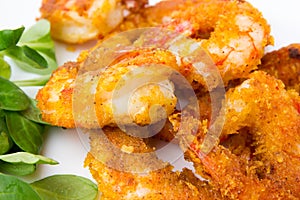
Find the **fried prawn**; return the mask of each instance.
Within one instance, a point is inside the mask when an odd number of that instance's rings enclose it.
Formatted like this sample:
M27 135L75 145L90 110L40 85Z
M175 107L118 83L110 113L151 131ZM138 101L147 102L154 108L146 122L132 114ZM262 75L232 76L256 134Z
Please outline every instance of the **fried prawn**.
M116 128L105 128L103 134L95 133L91 133L91 150L87 156L84 164L88 166L94 178L97 180L99 189L102 193L101 199L179 199L220 199L219 193L213 191L205 181L200 181L190 170L186 169L182 172L176 171L172 171L172 166L159 160L154 153L150 155L155 149L141 139L133 137ZM119 154L113 154L117 152L111 149L107 149L108 143L110 143L119 150L123 151L127 155ZM140 169L145 171L141 173L131 173L126 170L126 164L132 169ZM125 157L142 152L143 156L142 160L137 160L138 156L133 156L129 159ZM157 165L157 169L148 171L150 165L153 169ZM108 139L104 141L103 137Z
M235 199L276 199L280 198L287 199L295 199L299 198L300 153L299 149L300 139L300 113L298 107L300 98L296 92L290 91L286 91L282 82L260 71L252 73L250 78L244 81L241 85L229 90L226 95L225 112L225 121L222 133L221 140L212 151L205 155L201 146L206 132L200 130L196 140L191 144L191 149L187 151L186 157L194 162L197 172L209 180L213 187L218 188L224 197ZM229 144L224 142L229 136L232 140ZM237 134L243 134L243 137L236 137ZM238 144L233 144L233 140L237 140Z
M58 40L69 43L77 43L75 44L86 42L93 39L101 38L107 35L121 23L124 18L124 12L127 10L133 11L142 7L147 3L147 1L111 0L84 0L86 1L78 0L43 0L40 10L42 18L49 20L51 24L51 33L52 37Z
M225 84L229 81L238 78L246 78L252 70L256 69L264 53L264 47L273 43L273 39L270 35L270 27L260 12L249 3L245 1L227 0L223 1L219 0L189 0L187 1L177 0L175 1L163 1L152 7L140 10L140 15L135 15L129 16L125 22L120 25L120 31L123 31L135 28L154 26L159 26L168 29L173 30L199 41L201 47L206 50L220 71L222 77Z

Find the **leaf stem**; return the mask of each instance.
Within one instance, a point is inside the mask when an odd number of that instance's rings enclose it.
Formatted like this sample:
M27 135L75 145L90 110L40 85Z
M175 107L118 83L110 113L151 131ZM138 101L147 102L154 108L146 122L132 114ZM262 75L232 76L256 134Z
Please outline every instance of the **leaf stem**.
M42 76L38 78L25 80L19 80L13 81L14 83L20 87L37 86L44 86L46 84L50 77L50 75L44 75L46 76Z

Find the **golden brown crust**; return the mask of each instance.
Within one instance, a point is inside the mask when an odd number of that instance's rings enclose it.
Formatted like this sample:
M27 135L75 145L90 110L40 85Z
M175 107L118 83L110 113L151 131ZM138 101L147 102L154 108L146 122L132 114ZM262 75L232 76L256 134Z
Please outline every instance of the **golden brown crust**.
M225 0L189 0L187 1L177 0L175 1L163 1L154 6L144 9L138 14L130 15L120 26L117 30L124 31L136 28L147 27L161 27L175 31L199 41L200 46L208 53L215 64L218 68L224 81L225 85L231 80L238 78L247 78L250 72L256 68L264 54L264 47L273 43L273 39L270 35L270 27L260 12L249 3L245 1Z
M63 66L59 67L56 71L54 71L49 81L46 86L39 90L36 97L37 101L37 105L41 111L43 120L55 126L59 126L67 128L74 128L75 126L73 117L72 108L73 87L79 68L79 64L76 62L66 62Z
M176 200L187 199L204 199L220 199L218 192L214 192L207 184L207 183L196 178L191 171L185 169L183 173L172 171L172 168L169 164L162 168L144 173L132 173L118 170L112 167L109 167L102 158L113 152L109 151L103 155L103 143L101 142L99 134L91 133L91 150L85 160L85 166L88 166L93 176L98 183L99 191L102 191L102 198L105 199L158 199L172 199ZM133 149L132 153L145 153L153 151L143 140L129 136L129 135L116 128L104 129L104 134L117 148L121 148L125 144ZM122 160L121 155L111 155L107 161L115 156ZM145 163L154 161L144 160ZM98 155L100 159L96 159ZM153 158L155 161L157 158ZM130 160L126 160L127 163Z
M285 199L296 199L300 197L299 185L298 182L300 178L300 153L299 149L300 139L300 125L299 96L296 92L290 91L286 91L282 82L261 71L252 73L250 77L239 86L230 90L226 94L226 102L225 107L226 111L225 120L222 133L223 143L216 146L208 155L204 155L201 151L201 143L206 133L201 128L197 137L190 150L186 152L186 157L194 162L197 172L202 176L210 180L213 188L218 188L224 197L228 197L231 199L275 199L281 198ZM230 141L226 144L226 138L232 134L242 134L241 137L234 136L230 137Z
M294 43L296 44L291 44L285 47L283 47L278 50L267 53L262 59L261 64L258 69L261 70L265 71L269 74L283 81L287 89L295 89L299 94L300 92L300 44Z
M80 76L78 76L79 67L84 61L86 54L82 54L80 59L82 63L74 62L66 63L55 71L46 86L40 90L36 98L44 120L56 126L60 126L68 128L75 128L75 120L77 126L88 128L103 127L107 125L113 125L116 123L112 105L110 103L112 94L118 85L118 81L131 70L130 66L143 66L149 64L163 64L178 69L176 58L169 52L160 50L154 51L144 51L138 51L130 53L122 58L116 63L112 63L105 72L99 72L95 74L80 71ZM150 87L149 91L144 91L144 97L139 100L148 105L141 114L132 115L135 123L144 125L150 123L150 110L152 105L161 104L169 115L173 111L176 104L176 98L171 97L167 99L165 94L156 86ZM85 92L94 97L92 106L95 106L95 110L97 118L90 118L87 121L88 112L82 112L87 106L85 103ZM92 95L89 83L94 84L95 81L96 87L96 93ZM73 92L76 86L79 92L82 88L82 94L74 96ZM88 83L80 83L93 78L95 80ZM73 102L76 97L77 103ZM81 70L85 69L81 65ZM76 108L74 111L73 104ZM124 117L122 120L126 120Z

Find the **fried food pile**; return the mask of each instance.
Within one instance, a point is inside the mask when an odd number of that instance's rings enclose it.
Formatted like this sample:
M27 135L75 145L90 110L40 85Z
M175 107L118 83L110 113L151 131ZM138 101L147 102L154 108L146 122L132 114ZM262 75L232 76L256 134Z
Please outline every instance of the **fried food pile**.
M299 93L300 79L300 44L292 44L277 51L265 53L263 48L273 43L269 25L260 12L246 1L226 0L177 0L175 1L163 1L153 6L140 5L115 28L107 32L107 36L92 49L82 53L76 62L67 62L56 70L47 84L38 93L36 98L44 120L54 125L69 128L78 128L90 136L90 151L86 157L85 164L97 182L102 199L300 199L300 98ZM183 152L185 160L193 163L195 171L185 168L180 171L173 170L172 164L160 159L158 152L164 148L156 145L160 141L179 146Z

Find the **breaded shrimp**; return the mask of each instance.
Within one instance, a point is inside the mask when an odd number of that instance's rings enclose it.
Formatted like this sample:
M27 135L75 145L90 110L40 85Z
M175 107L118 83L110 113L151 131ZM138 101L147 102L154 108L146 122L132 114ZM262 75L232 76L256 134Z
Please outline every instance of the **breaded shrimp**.
M300 92L300 44L290 44L289 46L283 47L278 50L267 53L262 59L261 61L261 65L259 65L258 69L261 70L265 71L269 74L283 81L287 89L295 89L299 94Z
M175 199L173 200L180 199L220 199L218 192L212 191L207 183L198 179L187 168L181 173L177 171L173 173L172 168L169 164L158 161L154 154L148 158L146 155L144 160L136 160L137 156L133 155L130 159L123 155L117 154L111 149L107 149L107 145L102 137L107 137L107 142L111 142L113 146L124 152L129 156L132 154L146 154L153 151L153 148L151 147L141 139L132 137L116 128L105 128L103 134L95 133L91 133L91 150L85 160L85 166L88 166L93 176L98 183L98 187L101 194L101 199ZM121 171L119 167L123 165L129 165L133 169L138 169L139 167L144 165L144 173L133 173L125 170L125 166ZM154 168L157 164L162 166L154 170L148 170L147 165ZM116 163L111 163L110 159L116 159Z
M55 39L69 43L82 43L92 39L100 38L106 35L121 23L123 19L123 12L125 9L124 5L121 4L121 0L50 0L43 0L41 8L40 7L41 16L40 18L48 19L51 24L51 34Z
M261 72L256 72L252 74L250 79L245 81L242 85L229 92L227 96L227 111L225 124L223 128L224 134L233 134L242 127L249 127L252 135L253 141L252 145L255 149L252 160L254 161L251 166L256 172L257 176L261 179L266 179L272 183L268 186L268 190L277 192L273 196L275 198L279 197L281 192L287 196L293 196L300 199L300 189L299 185L300 173L300 151L299 147L300 143L300 115L298 107L299 103L299 96L296 92L290 91L285 91L284 86L281 82Z
M228 143L223 146L219 144L208 154L202 149L201 144L205 135L205 131L200 130L196 140L192 144L190 150L187 151L186 157L194 162L197 172L205 178L209 179L213 188L218 188L223 196L232 199L298 199L300 192L299 182L300 178L300 113L299 106L300 98L297 92L290 91L286 91L282 82L260 71L250 74L250 78L245 81L239 86L228 91L226 95L225 112L225 121L222 133L223 140L231 134L244 134L247 141L240 143L242 150L228 148ZM235 139L243 141L240 137Z
M246 1L228 0L189 0L187 1L177 0L175 1L164 1L154 6L141 11L139 15L133 15L128 17L119 27L120 31L143 27L154 26L160 26L169 29L174 30L199 41L201 47L205 49L219 69L225 85L231 80L238 78L246 78L252 70L256 69L264 53L264 47L273 43L273 39L270 35L270 27L259 11Z
M37 106L41 109L44 120L54 125L70 128L75 128L75 120L78 126L88 128L103 127L107 125L124 124L128 124L133 123L141 125L145 125L157 122L165 118L173 112L176 106L177 100L174 94L174 85L168 79L172 72L168 70L161 69L157 71L144 69L141 66L149 64L164 64L175 69L179 68L175 56L166 51L144 51L129 52L123 59L99 72L87 72L82 75L78 76L79 63L75 64L66 64L53 73L52 77L45 87L40 90L35 98L38 100ZM126 82L126 78L129 79L129 84L125 85L124 91L118 88L123 87L122 84ZM95 117L93 117L93 109L89 109L87 105L91 105L95 106ZM78 92L74 96L74 89L77 83ZM146 82L138 86L141 77ZM87 102L87 96L90 96L91 102ZM147 80L148 74L151 79ZM127 87L133 89L128 91ZM161 106L164 111L160 111ZM132 77L134 81L130 82ZM117 94L117 89L120 94ZM142 71L137 70L142 69Z
M107 125L111 126L131 124L136 124L142 126L153 124L167 118L170 114L174 112L178 102L175 93L181 90L191 91L190 94L194 94L193 89L206 86L208 90L215 87L222 83L221 77L219 76L213 63L204 51L199 46L193 44L194 40L183 38L175 32L167 32L162 29L150 29L143 32L135 38L130 38L137 32L127 32L129 37L113 37L105 41L97 48L90 52L79 57L79 73L72 75L77 78L75 83L71 85L66 85L62 82L66 81L63 76L61 81L49 81L44 88L40 90L37 96L38 105L41 110L44 117L50 123L57 126L72 127L76 121L77 126L89 128L103 127ZM68 124L59 123L55 112L48 112L49 108L53 109L54 105L52 101L48 103L47 97L52 88L61 88L56 91L58 96L62 95L61 91L67 90L73 92L70 92L72 102L63 102L70 105L71 110L64 110L72 115L74 120ZM125 48L121 44L115 45L116 49L110 48L110 45L115 44L115 39L125 42ZM59 77L60 71L59 69L52 76ZM61 105L60 99L57 97L57 106ZM59 120L62 122L70 121L70 117L68 120ZM183 99L189 96L182 94Z

